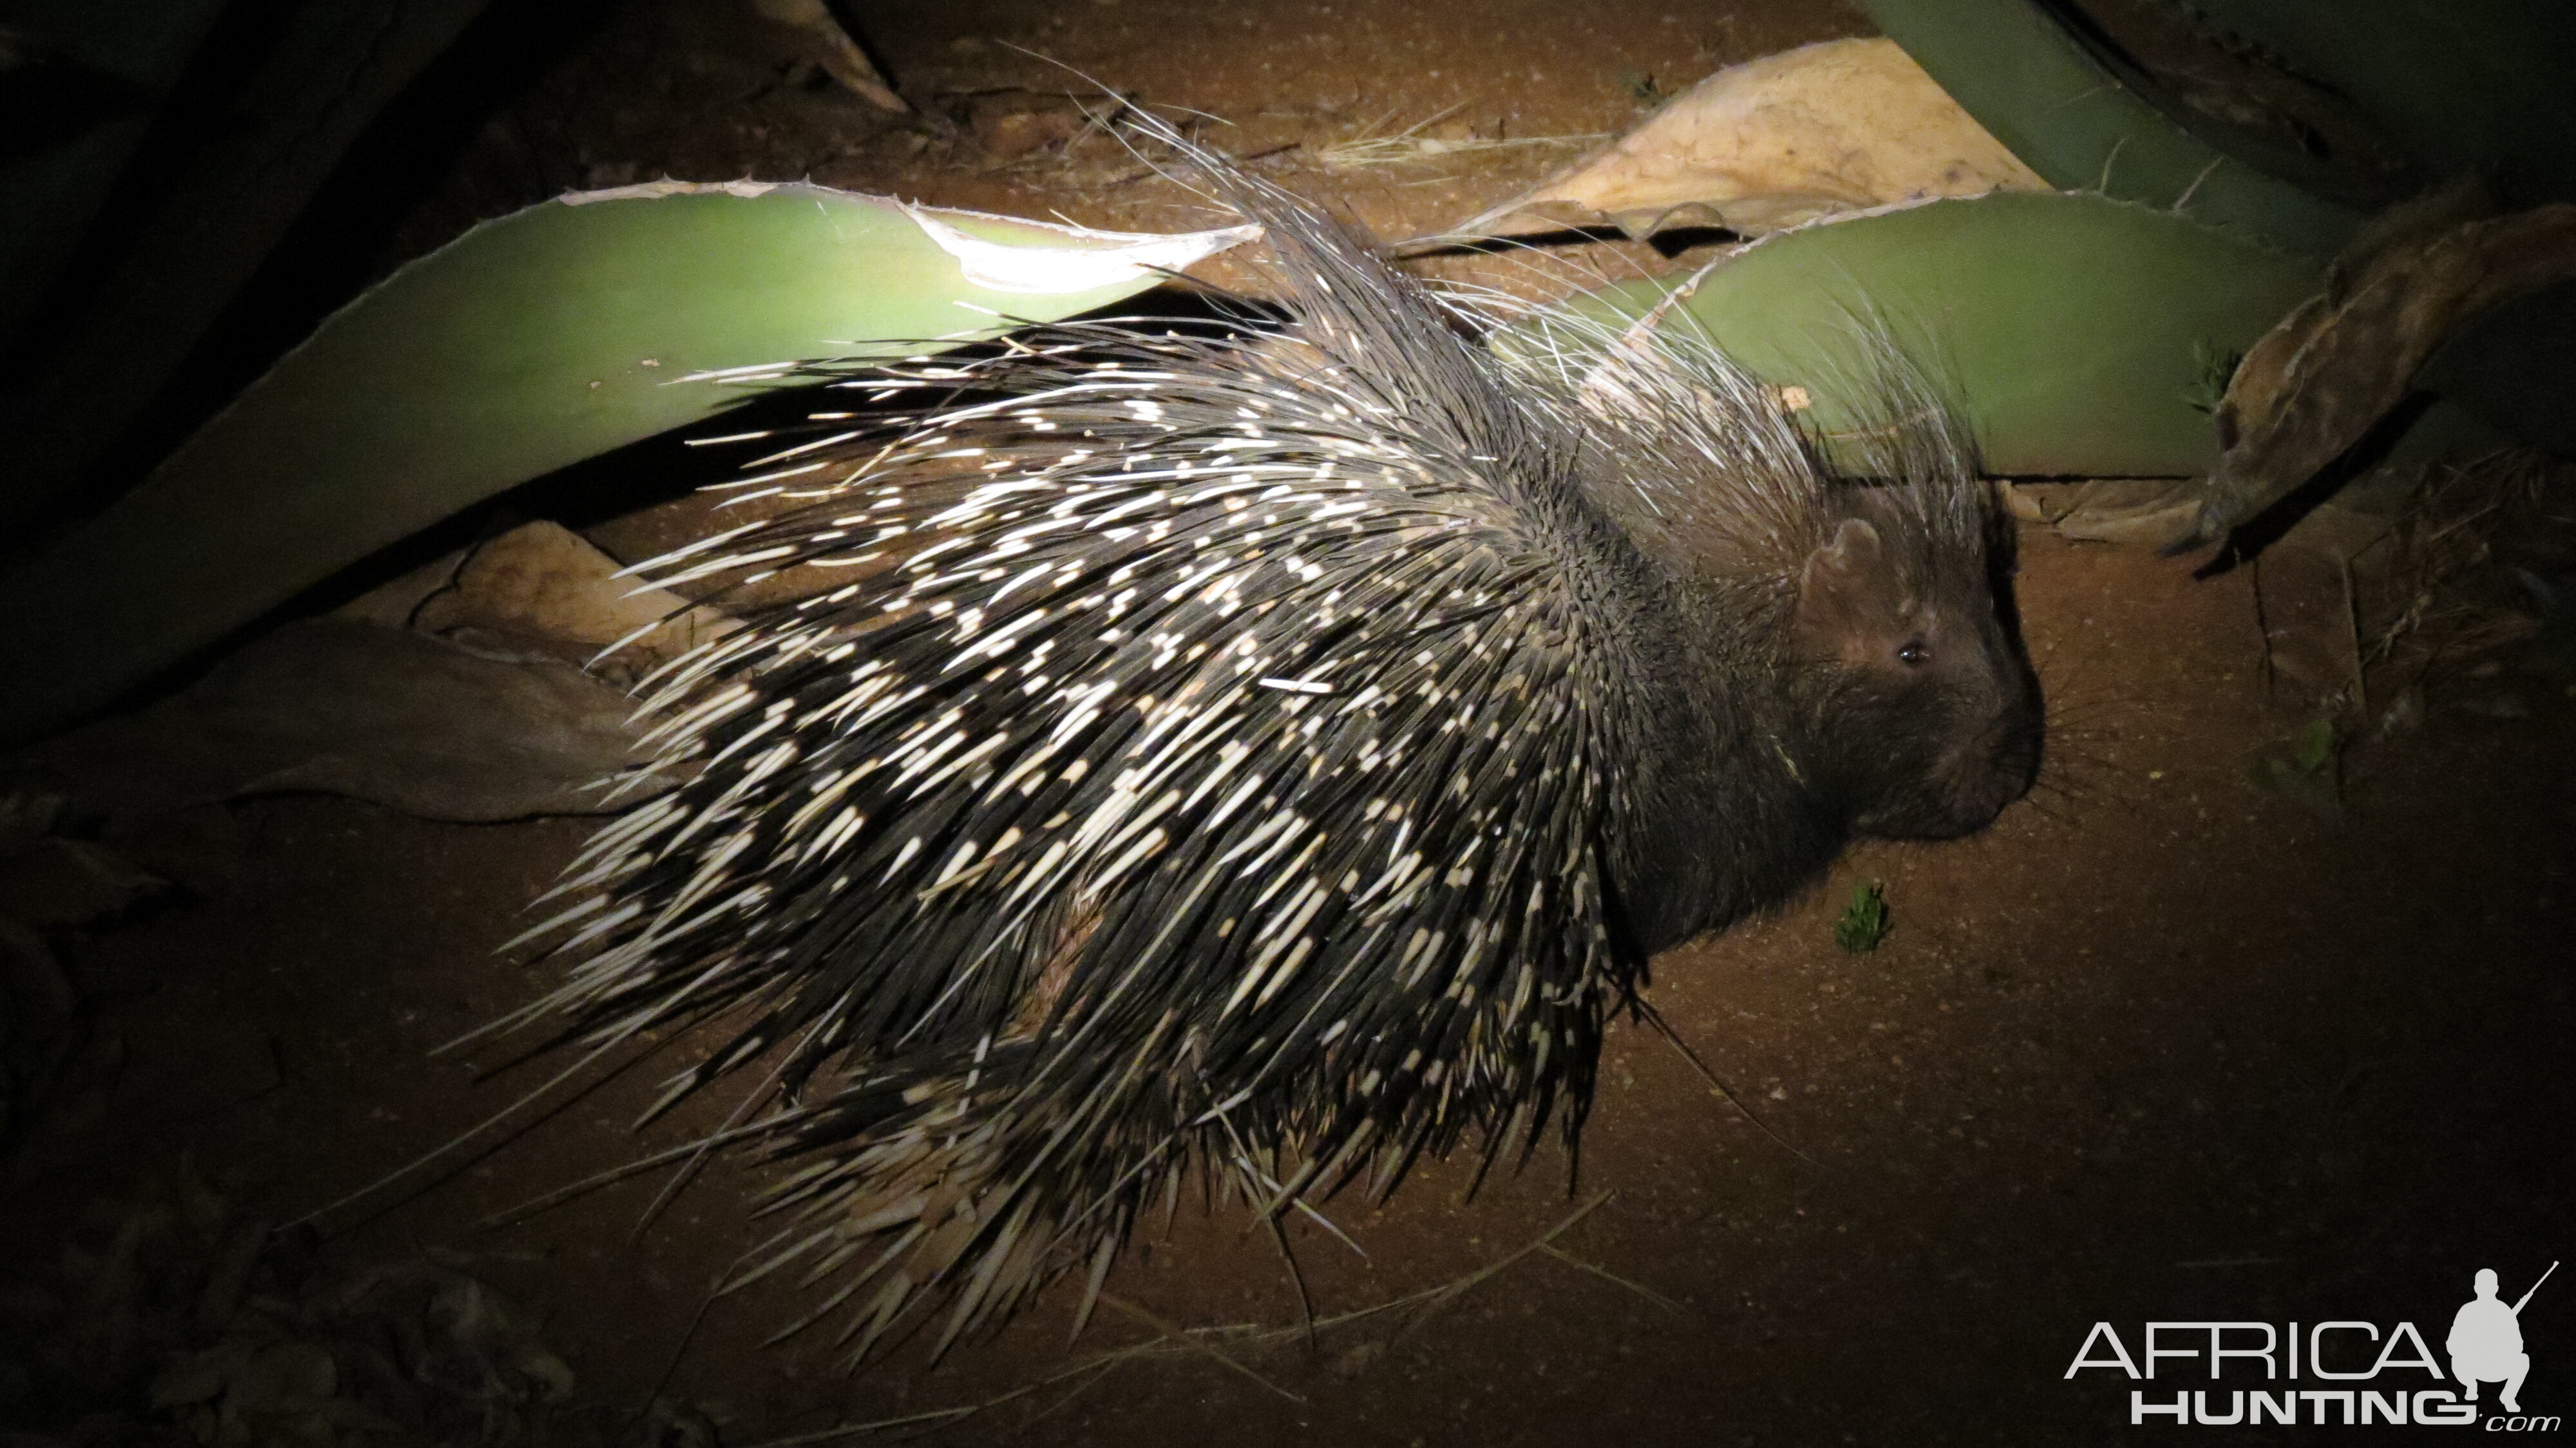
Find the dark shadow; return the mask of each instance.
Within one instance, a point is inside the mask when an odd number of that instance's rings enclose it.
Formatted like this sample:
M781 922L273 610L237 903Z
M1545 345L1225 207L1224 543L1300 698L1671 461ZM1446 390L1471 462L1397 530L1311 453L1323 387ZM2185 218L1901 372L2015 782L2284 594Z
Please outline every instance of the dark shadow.
M311 197L263 262L208 327L142 418L71 486L42 501L26 519L31 536L97 510L146 474L154 464L385 269L384 249L398 227L437 188L482 127L613 12L613 0L572 0L564 4L490 6L374 118ZM238 123L233 117L243 89L270 68L298 7L270 0L228 5L83 236L72 261L0 352L12 359L0 387L26 387L67 332L86 323L98 288L112 281L140 238L162 223L169 194Z

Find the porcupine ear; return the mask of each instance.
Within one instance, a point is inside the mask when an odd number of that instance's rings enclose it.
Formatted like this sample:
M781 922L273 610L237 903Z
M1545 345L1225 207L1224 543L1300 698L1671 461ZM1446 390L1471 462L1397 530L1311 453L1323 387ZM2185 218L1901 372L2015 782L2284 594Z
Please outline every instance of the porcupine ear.
M1836 619L1850 619L1865 607L1870 594L1884 591L1880 584L1887 574L1884 543L1876 526L1863 518L1846 518L1808 555L1800 570L1797 587L1798 617L1803 627L1828 626Z

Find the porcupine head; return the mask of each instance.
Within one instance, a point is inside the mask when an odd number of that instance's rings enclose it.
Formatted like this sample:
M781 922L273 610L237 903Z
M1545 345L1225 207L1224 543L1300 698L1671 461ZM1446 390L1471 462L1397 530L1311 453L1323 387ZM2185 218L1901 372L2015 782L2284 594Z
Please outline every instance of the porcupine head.
M2013 540L2007 520L1978 476L1965 424L1879 323L1852 323L1868 373L1840 375L1846 425L1830 434L1803 425L1788 403L1807 390L1760 384L1686 331L1655 343L1665 355L1643 359L1639 332L1607 334L1593 321L1596 359L1570 383L1587 423L1579 443L1581 492L1640 555L1638 674L1655 680L1648 775L1628 889L1642 946L1652 951L1710 931L1794 893L1855 836L1943 840L1979 831L2035 782L2043 738L2042 702L2011 598Z
M988 354L850 371L844 384L894 412L821 408L806 433L764 440L741 493L797 503L665 560L661 582L747 574L810 586L672 667L646 702L677 787L614 821L566 873L566 982L522 1018L565 1017L604 1053L674 1025L722 1022L722 1044L672 1080L665 1101L721 1078L748 1082L726 1130L799 1163L767 1201L784 1225L745 1278L791 1267L823 1283L857 1353L944 1297L943 1345L1069 1267L1088 1269L1093 1295L1141 1211L1211 1177L1269 1214L1309 1209L1354 1178L1390 1191L1414 1160L1473 1143L1485 1156L1581 1126L1604 1025L1641 985L1647 953L1788 898L1855 833L1940 837L1976 829L2030 784L2039 746L2036 690L2004 606L2001 526L1947 415L1900 379L1839 470L1770 390L1687 336L1596 330L1588 344L1515 349L1479 342L1450 307L1305 204L1257 179L1212 166L1217 191L1262 224L1295 321L1283 338L1116 320L1030 330Z

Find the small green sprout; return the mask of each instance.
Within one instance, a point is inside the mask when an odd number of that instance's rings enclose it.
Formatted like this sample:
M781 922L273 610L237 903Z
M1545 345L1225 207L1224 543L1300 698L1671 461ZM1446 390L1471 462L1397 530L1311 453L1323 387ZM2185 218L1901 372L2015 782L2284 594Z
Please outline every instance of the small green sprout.
M1872 880L1856 886L1850 902L1837 919L1834 926L1834 937L1839 947L1847 953L1858 954L1874 950L1892 929L1892 920L1886 901L1882 882Z
M2342 812L2337 764L2341 742L2335 720L2331 715L2314 718L2291 739L2261 752L2248 761L2248 775L2255 786L2290 797L2329 823L2340 820Z
M2296 740L2294 758L2296 768L2303 774L2314 776L2322 773L2335 759L2337 733L2333 717L2324 716L2313 720L2302 729Z
M2243 357L2241 352L2216 348L2204 341L2196 341L2193 346L2193 379L2179 394L2181 400L2196 411L2206 414L2215 414Z
M1663 89L1651 74L1632 69L1619 72L1618 80L1621 87L1632 99L1649 106L1659 106L1670 97L1670 93Z

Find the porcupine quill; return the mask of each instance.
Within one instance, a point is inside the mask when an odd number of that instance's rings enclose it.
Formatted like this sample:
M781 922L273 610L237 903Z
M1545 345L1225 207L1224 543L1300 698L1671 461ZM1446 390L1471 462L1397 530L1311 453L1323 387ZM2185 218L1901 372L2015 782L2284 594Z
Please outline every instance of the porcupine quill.
M1092 1295L1139 1213L1197 1172L1229 1174L1271 1216L1369 1174L1382 1194L1424 1153L1530 1151L1551 1122L1571 1146L1586 1117L1604 1025L1644 984L1649 955L1792 896L1855 835L1943 837L1977 830L2032 783L2041 744L2037 686L2001 601L2010 543L1956 424L1893 371L1880 424L1845 439L1846 480L1775 394L1675 327L1509 357L1469 336L1458 308L1274 185L1192 152L1225 202L1262 225L1294 321L1282 335L1134 320L1037 326L987 354L852 371L839 382L885 410L819 414L820 436L773 452L729 488L795 505L646 566L657 584L777 579L803 589L651 680L647 711L675 788L602 829L557 887L564 983L509 1022L567 1021L597 1050L663 1027L728 1022L728 1042L670 1082L655 1109L722 1076L761 1067L729 1130L802 1163L765 1203L789 1222L733 1284L802 1268L858 1360L893 1326L945 1306L938 1351L1069 1268L1088 1268Z

